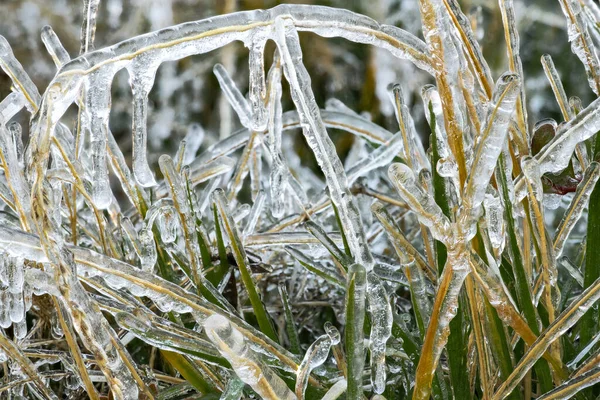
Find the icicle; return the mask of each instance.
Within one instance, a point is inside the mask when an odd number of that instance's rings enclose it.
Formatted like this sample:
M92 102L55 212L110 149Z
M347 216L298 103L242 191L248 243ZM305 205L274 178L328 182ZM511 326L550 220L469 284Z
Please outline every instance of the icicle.
M305 399L305 391L308 383L308 379L312 370L323 364L327 359L331 347L338 344L340 341L340 335L337 329L329 323L325 326L326 334L321 336L315 340L308 349L301 363L298 368L296 382L295 393L298 399Z
M205 132L201 125L196 123L194 123L189 125L185 138L186 146L183 155L183 166L191 164L195 157L196 153L202 144L205 136Z
M285 74L291 88L293 100L296 106L301 122L304 126L303 132L326 178L332 201L337 207L343 229L355 260L368 270L372 269L374 261L367 244L360 216L354 198L349 190L346 175L333 143L328 135L322 120L311 88L310 77L302 61L302 54L297 33L290 20L277 19L275 23L276 29L276 40L283 62Z
M86 104L85 111L88 116L85 120L86 122L86 127L90 132L90 157L91 161L92 199L96 207L100 209L107 209L112 200L106 159L107 151L107 142L110 107L111 103L111 94L110 89L113 76L113 71L107 71L99 70L90 74L86 80L86 96L85 100Z
M50 26L47 25L42 28L41 38L48 52L51 56L57 68L59 68L63 65L70 61L70 56L64 48L60 40L56 34Z
M251 181L251 197L254 202L257 197L262 185L261 181L262 169L262 148L261 144L262 140L261 136L256 135L252 143L252 147L249 158L249 169Z
M285 193L284 189L287 178L287 171L285 167L281 148L282 144L282 132L283 128L281 99L282 95L282 89L281 80L282 76L279 53L275 51L273 65L269 71L268 78L269 97L268 100L268 118L267 125L269 150L271 154L272 162L271 166L270 183L271 211L274 218L282 218L284 211L284 197Z
M265 191L260 190L252 206L245 228L244 228L242 236L245 237L254 232L257 223L262 213L264 204L266 199Z
M216 64L213 68L213 72L215 75L223 92L227 98L230 104L238 116L242 125L248 129L252 129L252 111L247 101L241 93L224 67L220 64Z
M585 172L584 176L578 186L574 196L559 225L556 231L553 245L554 249L555 257L560 257L562 253L566 241L570 233L581 217L588 203L589 198L600 176L600 164L593 161Z
M487 230L491 245L494 250L497 257L502 253L505 243L505 230L504 209L500 197L496 191L488 187L488 190L485 196L484 204Z
M403 199L407 202L409 206L415 213L420 222L431 229L433 236L437 239L445 243L451 235L451 231L450 222L444 214L431 195L427 192L417 183L413 172L406 164L394 163L389 168L388 175L394 186L398 191Z
M262 132L267 128L267 110L265 106L266 90L264 67L264 52L266 40L260 37L258 38L253 38L252 42L249 46L249 97L252 114L252 130Z
M141 252L140 255L141 267L143 271L148 272L152 272L156 263L158 256L152 232L147 229L143 229L139 234L138 237L140 244L140 248Z
M371 365L371 382L375 393L380 394L385 391L386 383L386 364L385 360L386 346L387 341L391 335L392 323L393 322L391 306L385 289L377 276L372 272L367 275L368 284L367 295L370 316L371 318L371 328L369 346L371 355L370 359Z
M251 386L253 390L257 393L264 399L274 400L278 399L285 400L295 400L296 397L287 386L284 381L269 368L258 361L257 357L247 343L243 335L224 317L218 314L213 314L204 321L203 325L208 337L217 348L223 357L228 360L238 377L245 383Z
M127 68L129 73L129 81L133 97L133 114L132 129L133 135L133 172L136 179L139 184L145 187L155 186L156 182L147 160L147 128L148 96L153 85L156 73L160 60L152 59L150 55L143 55L135 58Z
M80 55L94 50L94 42L96 27L96 19L100 0L83 0L83 21L81 29L81 38Z

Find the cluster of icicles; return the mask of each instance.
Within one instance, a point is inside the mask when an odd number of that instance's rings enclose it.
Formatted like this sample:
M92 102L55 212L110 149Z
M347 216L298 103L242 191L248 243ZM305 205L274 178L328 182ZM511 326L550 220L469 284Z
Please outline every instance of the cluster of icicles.
M330 349L340 343L340 333L330 325L300 359L276 343L266 332L257 332L225 305L221 308L155 274L158 256L153 232L156 228L170 255L186 262L192 284L205 283L197 235L214 241L214 234L195 222L214 207L238 256L238 266L248 262L244 247L268 252L284 250L300 262L321 258L322 242L345 269L346 277L324 263L321 275L341 287L345 278L353 282L354 325L361 327L368 310L371 334L366 342L356 328L353 353L348 355L348 381L362 382L365 358L364 342L369 345L372 392L382 394L386 386L386 343L391 334L393 315L388 295L401 280L396 273L402 270L426 293L428 268L417 252L407 253L406 241L383 203L359 201L352 191L353 186L378 197L401 196L396 202L413 211L421 225L448 248L450 264L443 272L452 276L430 350L432 364L421 367L431 375L443 349L457 305L458 293L470 269L468 246L484 208L493 252L501 254L504 243L501 195L488 183L503 152L507 177L512 175L506 144L507 132L521 90L520 77L510 72L498 78L489 103L480 107L483 138L471 146L467 161L471 173L463 186L459 184L459 171L448 141L440 96L436 88L428 85L422 93L441 159L436 170L448 181L447 189L458 210L455 218L447 217L433 199L430 162L419 139L399 85L390 92L401 130L392 134L332 99L325 110L318 109L302 59L298 30L379 46L433 74L437 67L424 42L406 32L347 11L311 6L280 6L267 11L244 12L181 25L131 39L108 48L84 54L72 61L51 28L45 28L42 37L59 70L42 97L19 63L4 39L0 38L0 65L13 79L15 91L0 104L0 149L5 174L0 186L0 197L14 216L0 230L0 327L13 326L17 343L28 335L24 315L32 305L32 295L51 294L66 322L55 329L58 336L77 332L116 398L132 399L151 394L120 340L100 311L113 312L120 327L147 342L149 336L165 338L184 331L139 303L135 310L89 294L80 281L152 300L160 312L190 313L210 341L189 338L190 344L225 358L241 382L230 384L232 393L247 384L264 399L303 399L312 371L328 361ZM161 155L159 164L164 180L157 181L146 157L148 99L159 64L211 51L234 41L242 41L250 51L249 98L244 96L222 65L215 65L214 74L244 128L195 156L205 135L200 125L193 124L175 156ZM511 189L511 196L522 197L529 186L540 196L540 175L563 170L577 145L600 129L600 118L596 101L563 127L544 151L523 161L523 174ZM127 68L133 95L133 174L109 129L111 83L117 71ZM56 398L26 356L9 341L1 339L1 361L11 358L12 374L27 380L28 389L48 398ZM326 179L323 183L291 153L282 131L300 127ZM317 223L298 224L308 216L325 221L334 204L351 256L342 252ZM374 254L368 240L383 224L391 242L399 249L400 266ZM325 128L342 128L358 136L353 152L343 165ZM25 107L33 115L30 144L24 151L20 127L9 120ZM109 184L109 164L134 208L124 213ZM67 216L80 210L80 224L88 234L76 245L71 244ZM75 134L60 120L73 103L80 109L79 129ZM281 102L283 76L288 81L296 111L283 112ZM246 175L250 176L253 205L236 205ZM346 379L341 378L331 386L323 399L335 399L346 390ZM276 43L275 59L265 75L264 50L269 39ZM295 391L290 390L274 368L297 374ZM123 234L123 248L117 250L107 228L119 226ZM366 176L397 192L379 193L359 179ZM76 379L70 385L96 391L71 363ZM431 303L422 295L423 315L428 318ZM141 219L141 204L149 204L150 189L155 199ZM399 155L404 162L391 164L387 175L379 173ZM447 68L458 71L459 61L446 60ZM598 180L598 168L595 164L588 180ZM207 286L218 301L223 298L218 289ZM203 191L188 191L207 181ZM233 152L243 147L242 155L236 160ZM263 159L271 168L263 174ZM150 343L160 348L168 340Z

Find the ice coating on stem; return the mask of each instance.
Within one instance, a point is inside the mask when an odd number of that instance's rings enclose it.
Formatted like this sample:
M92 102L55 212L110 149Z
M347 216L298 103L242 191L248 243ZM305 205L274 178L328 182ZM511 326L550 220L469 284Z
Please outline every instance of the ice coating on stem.
M385 289L378 277L371 271L367 276L367 297L369 313L371 320L371 328L369 345L371 368L371 381L374 393L381 394L385 391L386 385L386 364L385 357L387 341L391 335L392 325L393 320L392 313L392 309Z
M600 165L596 162L592 162L587 169L581 181L577 187L575 194L560 223L556 231L553 244L554 252L556 258L560 257L563 251L565 243L570 233L581 217L587 205L592 192L600 176Z
M83 21L81 29L81 38L80 53L83 54L93 50L94 48L94 42L96 27L96 19L100 0L83 0Z
M37 107L40 103L42 98L37 88L31 79L27 74L20 63L15 57L11 48L8 42L4 37L0 35L0 66L15 83L15 87L27 100L26 107L31 111L36 111Z
M457 243L456 246L449 247L447 261L440 279L440 285L442 289L438 289L430 322L428 326L422 351L416 373L414 399L427 399L431 392L431 383L441 354L446 345L450 333L449 324L456 314L458 309L458 297L463 284L469 272L469 256L464 243Z
M336 328L332 325L328 323L329 325L326 329L326 334L322 335L315 340L307 350L303 359L298 368L296 381L295 392L298 399L304 399L309 376L311 371L323 364L327 359L331 347L338 344L340 341L340 335Z
M489 180L496 166L497 160L503 148L507 135L509 125L519 92L520 81L517 75L505 73L498 80L493 92L492 103L489 107L488 114L477 145L470 175L466 187L463 201L467 203L470 209L475 209L480 206L484 199Z
M412 170L404 164L400 163L393 163L389 168L388 174L391 181L402 197L416 214L420 222L431 229L433 235L439 240L446 243L450 234L450 222L444 214L433 198L431 194L424 190L417 181Z
M236 374L242 381L250 386L264 399L274 400L278 399L287 400L295 400L296 397L281 378L274 373L271 369L264 365L259 361L257 356L246 342L243 335L223 316L216 314L207 318L203 324L206 333L211 342L215 345L223 357L228 360Z
M253 119L252 110L248 102L237 87L225 68L222 64L215 64L213 71L217 79L222 90L230 104L238 116L242 125L248 129L252 129L252 117Z
M374 261L370 251L367 245L361 219L353 196L349 191L347 178L339 157L322 121L311 87L311 81L307 71L302 62L302 55L297 32L289 20L277 19L276 24L276 40L282 59L286 78L290 84L293 100L296 106L301 122L304 127L303 132L309 145L315 154L316 159L326 178L332 200L338 210L342 226L355 260L369 270L372 269Z
M551 56L548 54L544 54L541 58L542 65L545 73L550 83L555 96L559 104L564 119L568 120L574 117L574 113L572 107L571 107L558 73Z
M513 0L500 0L499 3L505 32L505 40L507 44L507 51L509 59L509 63L510 71L522 78L524 77L522 62L520 56L520 41L515 14ZM517 123L522 134L527 138L528 136L526 98L524 86L520 86L519 91L517 105Z
M66 63L70 61L70 56L64 48L58 37L54 31L50 26L47 25L42 28L41 37L44 44L48 52L51 56L56 66L59 68Z

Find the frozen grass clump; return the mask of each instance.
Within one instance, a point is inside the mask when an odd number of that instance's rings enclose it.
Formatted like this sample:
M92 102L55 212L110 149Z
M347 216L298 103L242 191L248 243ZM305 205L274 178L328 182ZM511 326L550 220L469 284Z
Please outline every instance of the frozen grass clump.
M499 0L508 61L505 72L496 76L486 62L475 32L482 29L452 0L419 0L424 42L412 33L346 10L318 6L282 5L270 9L238 12L174 26L93 50L99 0L86 0L79 56L72 59L51 27L45 27L40 35L58 70L42 94L28 76L6 40L0 36L0 67L12 81L12 92L0 102L0 218L0 398L231 399L505 399L596 398L600 393L600 325L597 303L600 298L600 179L600 99L583 106L577 97L568 98L553 60L545 54L540 61L564 121L530 120L513 0ZM387 87L397 123L392 132L333 98L321 109L303 58L300 31L369 45L411 62L435 81L413 94L402 81ZM149 156L151 97L161 66L218 49L238 41L248 50L248 88L241 88L225 63L215 63L213 71L222 93L242 128L219 136L195 122L186 127L185 138L155 160ZM600 9L593 1L560 0L574 57L582 62L592 92L600 93L599 31ZM112 133L112 83L121 71L127 71L131 97L131 152ZM288 136L293 129L300 131L317 164L311 169ZM328 130L344 131L353 143L348 155L341 158ZM409 96L422 98L424 116L416 116ZM16 119L24 114L31 118L26 135Z

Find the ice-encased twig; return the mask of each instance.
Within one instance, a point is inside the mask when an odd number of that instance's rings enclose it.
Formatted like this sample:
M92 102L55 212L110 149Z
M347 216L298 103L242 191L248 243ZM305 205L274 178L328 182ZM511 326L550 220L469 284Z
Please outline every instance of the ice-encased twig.
M296 400L296 397L281 378L274 373L271 369L259 362L243 336L225 317L215 314L206 319L203 325L207 335L211 341L217 348L224 358L228 360L235 372L242 381L250 386L264 399L274 400L278 399L287 400Z
M338 210L342 226L355 260L369 270L373 267L373 258L367 245L361 219L353 196L350 192L346 175L333 143L328 135L320 115L311 87L311 82L309 74L303 64L302 55L297 32L289 20L279 19L275 22L277 43L283 63L285 75L291 87L292 97L298 111L299 117L304 127L303 131L309 145L315 154L316 159L326 178L332 200Z
M335 400L345 392L347 387L347 383L346 379L341 379L341 380L337 382L332 386L331 387L323 397L321 400Z
M262 213L264 204L266 200L266 195L264 191L260 190L257 196L254 200L246 225L243 230L242 235L244 238L255 231L256 226L260 217Z
M521 159L521 165L523 173L525 177L528 191L528 202L530 210L532 230L539 248L539 253L541 268L541 275L544 286L544 296L545 304L548 314L549 322L553 322L555 318L555 307L553 295L559 293L556 284L557 280L556 261L552 245L545 227L543 209L541 205L543 202L543 189L541 179L537 162L530 156L526 156Z
M51 56L56 66L59 68L63 65L71 60L69 55L63 46L58 37L54 31L50 26L47 25L42 28L41 38L47 50Z
M445 11L444 0L420 0L419 5L424 36L431 54L432 64L443 109L445 130L448 138L448 143L457 164L459 179L459 189L463 185L467 177L463 135L462 131L466 125L464 110L465 110L463 97L459 95L460 91L457 84L459 81L458 74L463 62L460 56L460 41L451 25L450 17Z
M577 187L575 194L558 227L554 236L553 248L555 257L559 258L562 254L565 243L570 233L581 217L587 205L590 196L600 176L600 165L596 162L592 162L587 169L581 181Z

